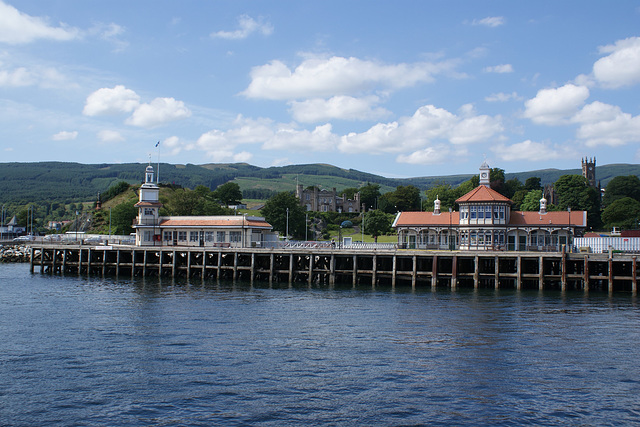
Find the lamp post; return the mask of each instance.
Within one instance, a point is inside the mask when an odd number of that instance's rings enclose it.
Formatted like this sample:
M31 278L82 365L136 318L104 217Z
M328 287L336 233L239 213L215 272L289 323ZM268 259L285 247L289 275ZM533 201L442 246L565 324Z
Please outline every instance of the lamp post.
M111 213L111 207L109 207L109 238L111 235L111 218L112 220Z
M308 241L308 215L309 214L305 213L305 241Z
M286 234L285 238L287 242L289 239L289 208L286 208Z
M78 227L78 212L76 209L75 216L75 240L77 243Z
M365 207L365 206L363 203L362 208L362 219L361 224L362 240L363 246L364 244L364 237L365 219L366 212Z
M572 243L572 236L571 217L571 207L569 207L567 208L568 212L568 217L569 239L569 243L568 241L569 247L569 251L571 251Z
M449 231L448 235L449 243L449 249L452 250L453 250L452 237L451 233L452 225L452 209L453 208L449 207Z

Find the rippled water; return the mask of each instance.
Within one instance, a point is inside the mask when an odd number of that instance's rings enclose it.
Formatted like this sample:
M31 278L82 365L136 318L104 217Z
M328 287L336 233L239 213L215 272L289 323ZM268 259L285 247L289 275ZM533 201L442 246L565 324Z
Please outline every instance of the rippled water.
M502 425L527 424L620 425L640 422L640 313L635 296L548 292L416 290L410 289L288 286L269 288L268 284L173 282L31 275L27 265L0 265L0 425L309 425L320 424L347 425Z

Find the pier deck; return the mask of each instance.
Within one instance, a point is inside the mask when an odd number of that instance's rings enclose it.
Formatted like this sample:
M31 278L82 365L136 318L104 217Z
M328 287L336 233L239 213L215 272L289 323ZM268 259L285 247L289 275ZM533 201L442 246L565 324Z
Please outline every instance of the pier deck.
M292 249L162 247L42 245L31 247L31 273L39 268L40 273L140 277L175 277L253 281L371 285L426 287L449 287L580 290L599 290L607 292L637 292L638 274L637 256L630 254L589 254L567 253L440 251L406 250Z

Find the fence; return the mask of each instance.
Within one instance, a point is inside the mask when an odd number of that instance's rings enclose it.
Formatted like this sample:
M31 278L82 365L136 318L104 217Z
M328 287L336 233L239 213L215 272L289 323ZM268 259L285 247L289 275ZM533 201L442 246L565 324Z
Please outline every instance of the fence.
M583 237L583 238L574 238L574 246L579 249L582 248L590 248L591 252L596 253L605 253L611 250L633 253L640 253L640 237Z

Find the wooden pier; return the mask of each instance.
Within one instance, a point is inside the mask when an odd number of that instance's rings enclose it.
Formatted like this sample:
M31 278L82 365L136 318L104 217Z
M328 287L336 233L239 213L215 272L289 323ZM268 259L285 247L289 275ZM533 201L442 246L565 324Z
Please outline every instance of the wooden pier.
M320 248L308 249L290 249L162 247L42 245L31 249L31 273L37 269L44 274L119 276L132 277L170 277L299 283L314 283L386 286L517 289L598 290L608 292L637 292L638 264L636 255L559 253L511 252L428 251L420 250L359 250Z

